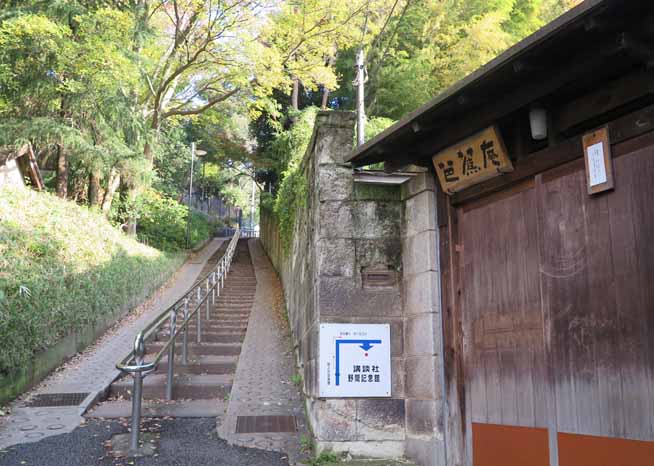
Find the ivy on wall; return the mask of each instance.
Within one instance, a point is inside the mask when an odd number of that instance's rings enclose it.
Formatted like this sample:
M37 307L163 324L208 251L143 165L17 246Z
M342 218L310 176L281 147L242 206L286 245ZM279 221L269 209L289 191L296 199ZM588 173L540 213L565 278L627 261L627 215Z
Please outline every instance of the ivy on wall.
M293 114L290 118L295 122L287 129L279 132L270 149L274 158L283 161L285 168L281 174L281 181L275 198L263 195L261 203L263 209L272 212L279 226L280 237L284 253L287 254L290 250L296 218L296 214L299 209L306 207L308 196L308 186L302 162L311 139L317 114L319 110L317 107L308 107Z

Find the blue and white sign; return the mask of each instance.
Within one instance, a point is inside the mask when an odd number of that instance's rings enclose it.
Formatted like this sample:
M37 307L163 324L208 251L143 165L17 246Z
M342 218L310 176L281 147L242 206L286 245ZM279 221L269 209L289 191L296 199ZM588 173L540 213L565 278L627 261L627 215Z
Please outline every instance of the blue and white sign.
M320 324L320 362L319 393L320 397L391 397L391 377L390 324Z

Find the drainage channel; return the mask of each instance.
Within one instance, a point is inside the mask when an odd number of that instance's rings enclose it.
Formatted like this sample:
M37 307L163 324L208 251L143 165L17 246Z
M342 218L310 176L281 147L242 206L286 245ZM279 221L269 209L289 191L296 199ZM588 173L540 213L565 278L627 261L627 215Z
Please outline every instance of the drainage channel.
M201 343L195 343L197 328L195 322L189 325L189 350L187 365L182 365L181 351L175 351L175 372L173 390L173 401L165 401L166 377L168 362L164 356L156 370L145 377L143 385L143 403L142 416L147 417L216 417L224 414L231 389L256 290L256 279L246 239L241 239L238 243L230 271L225 280L225 286L210 311L209 319L202 322ZM111 385L107 399L86 414L91 418L121 418L131 416L131 403L132 377L126 376L118 379ZM150 355L157 353L168 338L169 329L163 328L154 341L148 343L147 350ZM227 242L207 262L200 277L213 270L225 251Z

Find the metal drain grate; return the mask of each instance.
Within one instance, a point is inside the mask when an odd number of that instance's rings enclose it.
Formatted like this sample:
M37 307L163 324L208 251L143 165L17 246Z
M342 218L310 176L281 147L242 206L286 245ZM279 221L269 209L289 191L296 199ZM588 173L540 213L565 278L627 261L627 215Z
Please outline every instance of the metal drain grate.
M290 432L297 432L296 420L294 416L238 416L237 419L236 433L267 433Z
M30 400L25 403L25 407L51 407L74 406L78 406L85 400L89 393L50 393L48 394L40 394L33 396Z

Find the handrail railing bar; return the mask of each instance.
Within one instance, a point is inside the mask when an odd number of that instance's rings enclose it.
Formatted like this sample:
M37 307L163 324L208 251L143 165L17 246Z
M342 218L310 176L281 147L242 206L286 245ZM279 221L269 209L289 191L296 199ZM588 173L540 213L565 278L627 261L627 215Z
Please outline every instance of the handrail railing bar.
M130 439L130 451L137 452L139 445L139 436L141 412L143 378L149 373L155 370L166 352L168 353L168 361L166 389L166 400L173 400L173 395L175 352L175 345L178 335L183 332L183 342L182 363L187 365L188 325L197 313L197 342L201 343L201 307L205 305L208 319L210 318L210 308L209 297L212 296L215 305L216 288L220 293L220 287L224 285L225 274L228 273L240 236L240 232L237 228L226 250L217 266L197 282L179 299L149 323L136 337L133 350L115 366L120 370L130 374L134 377L134 386L132 394L132 429ZM153 336L157 336L160 329L169 319L170 334L168 339L150 362L145 363L145 342ZM192 312L189 312L189 299L196 292L196 305ZM182 324L177 326L177 314L183 308L184 316ZM202 283L204 279L205 293L202 297ZM220 277L216 278L216 273L220 267ZM132 361L136 365L129 365Z
M158 330L168 320L171 310L177 306L179 300L152 320L142 331L144 340L148 340L154 333L153 330ZM133 372L137 366L130 366L127 364L134 359L134 351L131 351L116 367L127 372ZM194 310L189 314L189 318L184 321L179 327L180 330L186 327L191 319L206 301L208 294L202 297L200 292L200 298ZM157 354L155 360L157 365L163 354L170 342L170 339ZM187 296L194 291L202 291L199 286L200 280L196 285L186 292L183 298ZM221 273L222 282L224 285L224 273ZM175 329L175 339L180 332ZM224 259L229 253L229 248L223 257ZM209 290L215 288L215 286Z
M200 285L210 274L214 273L212 270L202 277L196 280L193 285L170 306L164 311L162 311L161 315L165 315L171 308L182 304L183 299L189 294L194 291L196 287ZM224 253L226 254L221 257L221 260L224 259L228 251ZM242 231L237 229L238 232Z

